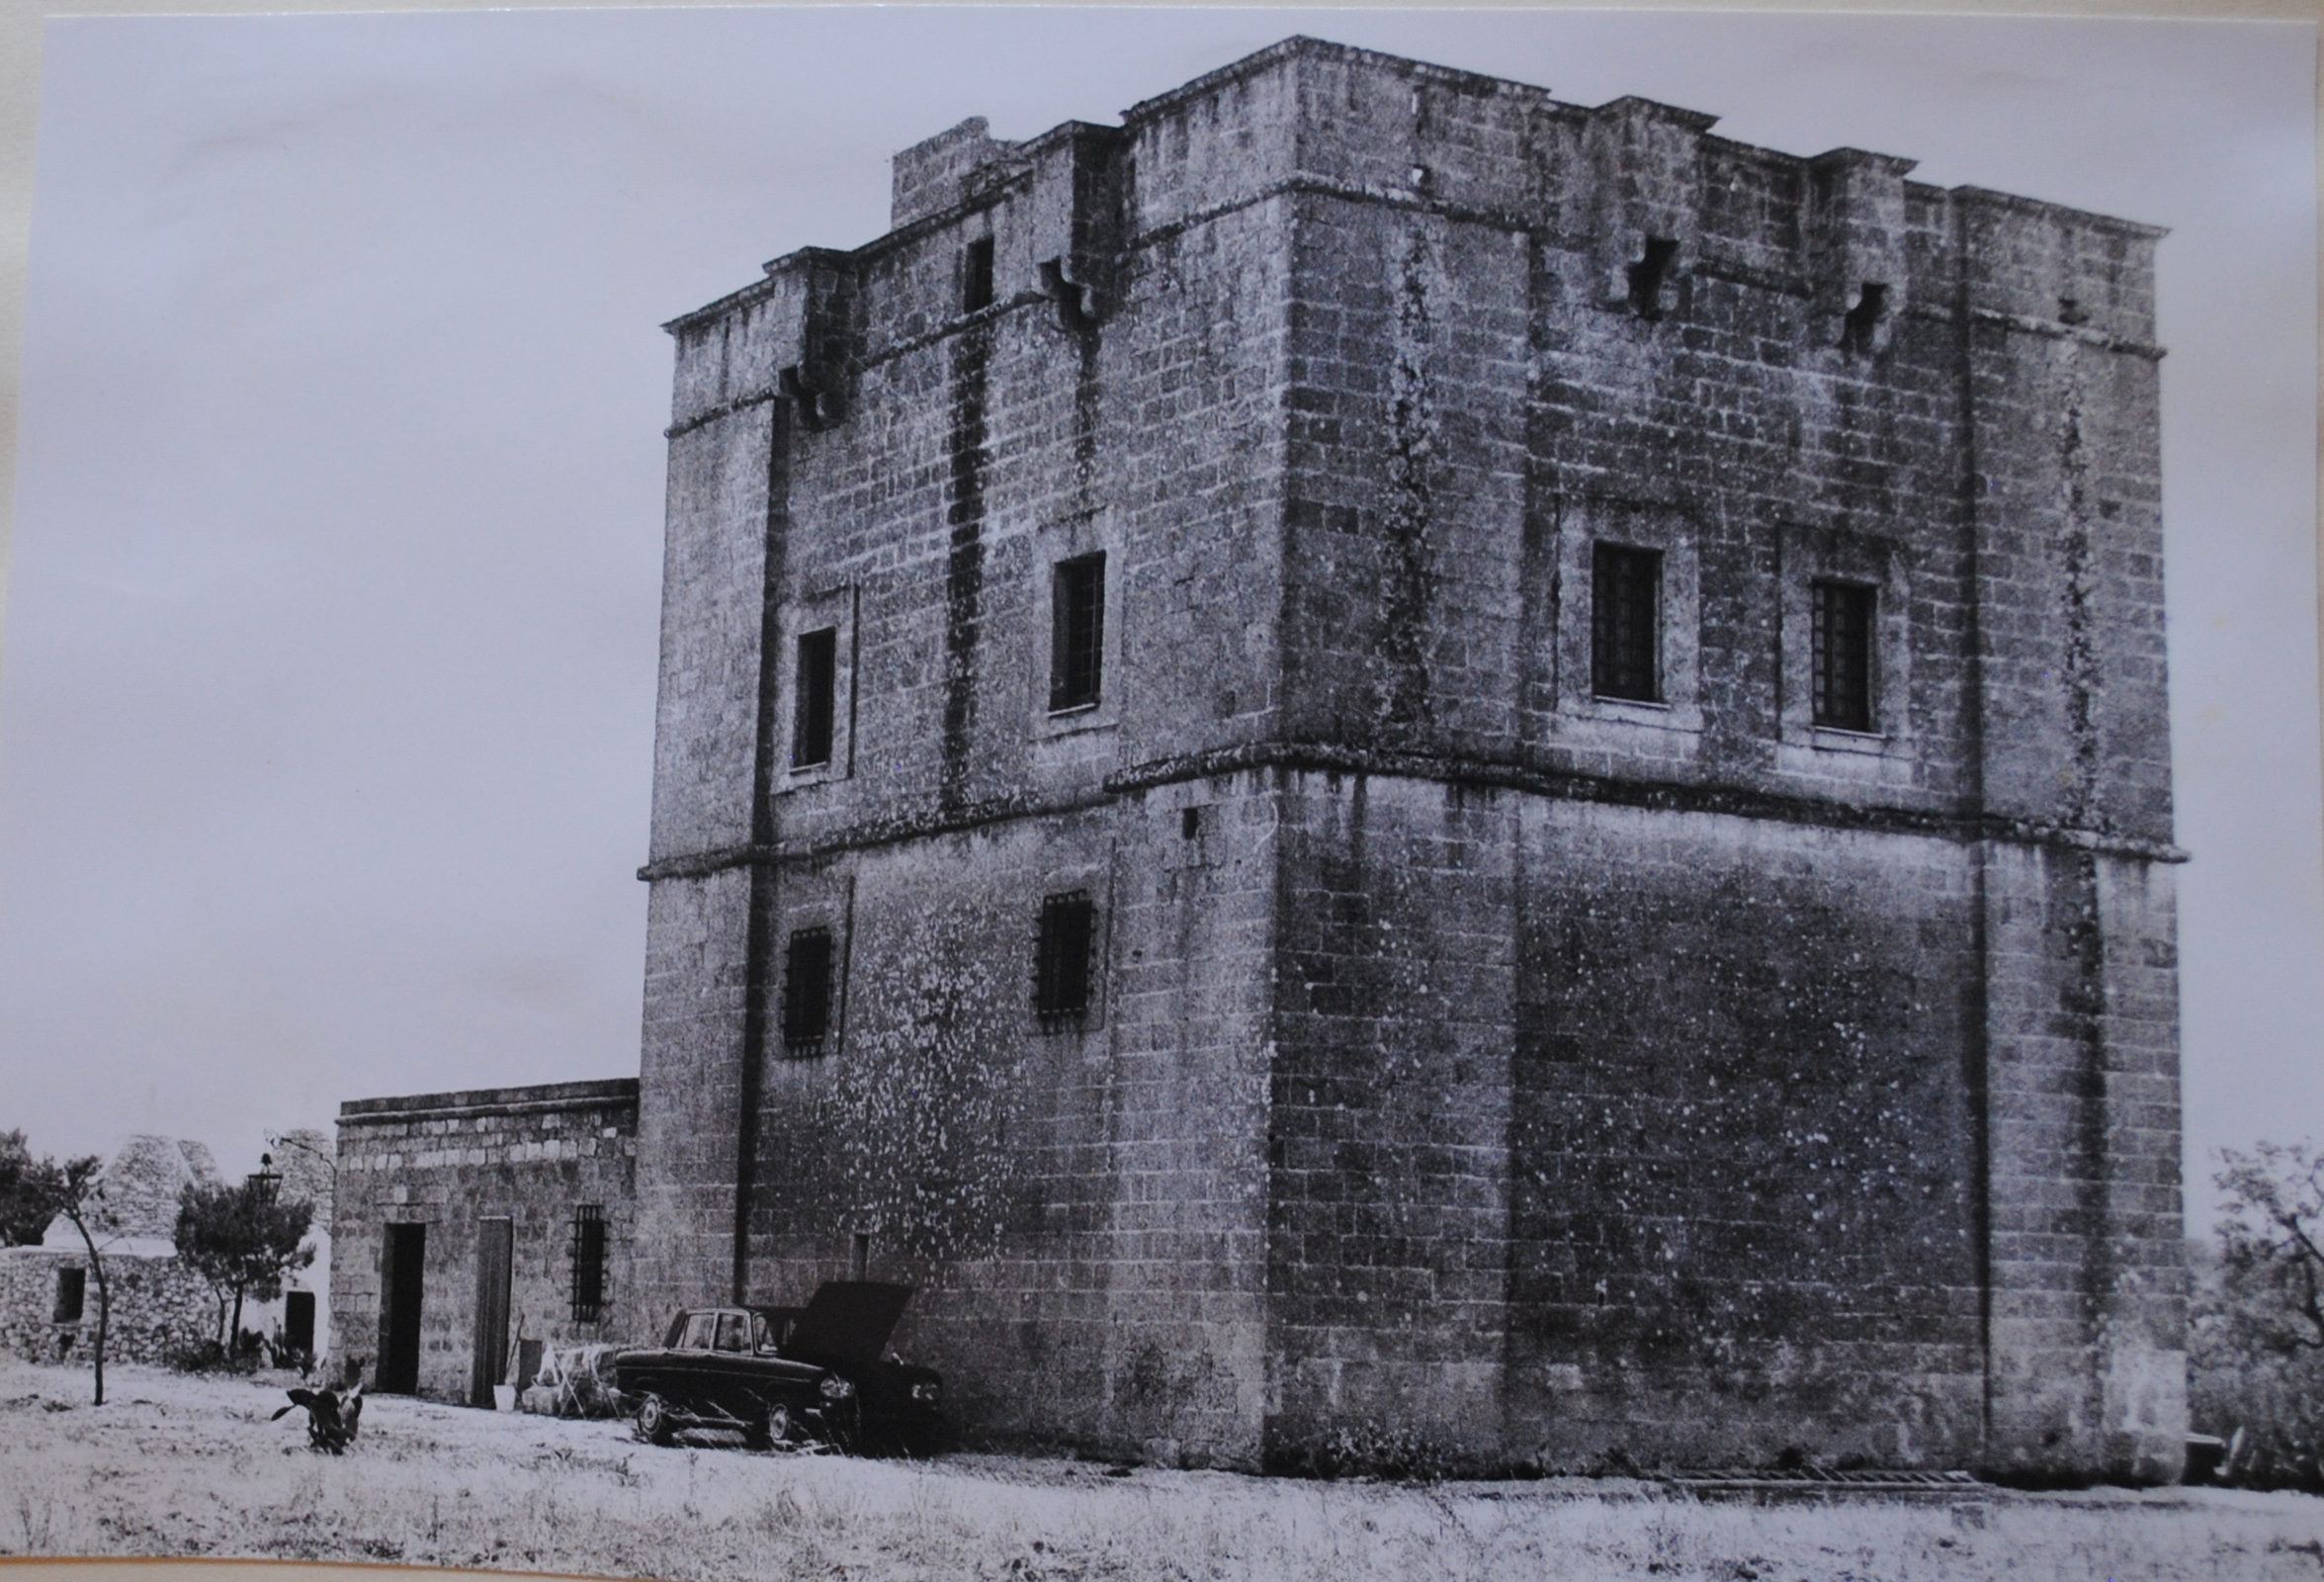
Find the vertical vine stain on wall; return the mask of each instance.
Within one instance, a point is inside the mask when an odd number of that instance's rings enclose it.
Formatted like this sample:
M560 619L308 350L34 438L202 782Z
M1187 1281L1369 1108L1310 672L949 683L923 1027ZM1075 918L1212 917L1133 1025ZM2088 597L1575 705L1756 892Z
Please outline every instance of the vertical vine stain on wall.
M944 597L944 624L941 799L955 806L965 799L976 711L977 653L985 575L985 479L990 457L987 447L987 403L991 332L983 326L967 330L952 344L946 442L948 469L944 518L948 536Z

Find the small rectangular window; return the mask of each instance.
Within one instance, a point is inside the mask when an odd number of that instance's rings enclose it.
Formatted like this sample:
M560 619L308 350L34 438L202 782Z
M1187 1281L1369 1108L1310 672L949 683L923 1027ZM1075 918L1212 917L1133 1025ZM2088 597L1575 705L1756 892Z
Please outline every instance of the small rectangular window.
M593 1324L601 1321L605 1299L606 1228L601 1204L580 1204L574 1210L569 1243L571 1321L580 1324Z
M1105 556L1101 553L1062 562L1054 568L1052 676L1049 707L1052 713L1095 705L1100 699L1102 651Z
M783 993L783 1039L787 1051L794 1054L818 1053L825 1039L830 1018L833 942L829 931L821 927L792 932L787 949Z
M1592 547L1592 682L1595 696L1649 702L1660 701L1659 648L1660 638L1661 553L1600 543Z
M1876 612L1876 588L1863 584L1818 580L1811 587L1812 635L1813 722L1819 727L1869 733L1875 728L1873 701L1873 635Z
M1085 893L1046 897L1041 914L1035 977L1035 1009L1045 1028L1053 1028L1085 1012L1089 1002L1094 914L1093 904Z
M51 1321L60 1324L81 1322L84 1310L86 1271L78 1267L65 1267L58 1270L56 1290Z
M963 297L963 311L974 312L993 305L994 297L994 244L991 237L984 237L967 243L964 259Z
M836 628L827 628L804 634L798 639L794 730L791 763L794 769L823 765L829 763L833 745L836 668Z

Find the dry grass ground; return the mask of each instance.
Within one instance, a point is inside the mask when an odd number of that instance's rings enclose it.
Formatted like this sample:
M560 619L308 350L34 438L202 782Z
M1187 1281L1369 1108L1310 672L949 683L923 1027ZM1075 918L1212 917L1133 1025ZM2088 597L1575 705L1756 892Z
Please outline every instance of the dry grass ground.
M307 1451L300 1415L271 1423L280 1385L115 1368L106 1408L91 1409L85 1372L0 1362L0 1554L268 1556L532 1569L676 1579L1190 1579L1339 1582L1418 1578L1655 1578L1754 1582L2205 1579L2324 1578L2324 1500L2216 1491L1990 1496L1930 1504L1859 1497L1827 1503L1700 1503L1644 1485L1563 1481L1416 1487L1356 1482L1328 1484L1145 1468L1120 1478L1091 1463L979 1455L914 1465L633 1444L619 1425L495 1415L392 1397L369 1402L356 1450L337 1459Z

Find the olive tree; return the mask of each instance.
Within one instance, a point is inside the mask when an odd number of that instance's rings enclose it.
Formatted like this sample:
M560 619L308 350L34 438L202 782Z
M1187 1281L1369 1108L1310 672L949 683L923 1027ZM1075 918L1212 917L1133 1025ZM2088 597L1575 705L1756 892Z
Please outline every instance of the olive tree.
M253 1177L238 1186L190 1185L183 1189L174 1235L179 1259L207 1279L219 1302L219 1343L229 1356L239 1331L243 1301L247 1293L266 1301L278 1293L282 1276L312 1262L313 1248L301 1245L311 1222L312 1207L304 1201L280 1201L269 1183Z

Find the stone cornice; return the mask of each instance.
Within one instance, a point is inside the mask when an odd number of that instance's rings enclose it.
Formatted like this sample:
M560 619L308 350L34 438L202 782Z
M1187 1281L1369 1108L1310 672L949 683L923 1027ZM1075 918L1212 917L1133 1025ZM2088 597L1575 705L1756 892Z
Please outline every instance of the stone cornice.
M1518 761L1390 751L1323 743L1263 742L1151 761L1115 772L1097 788L1053 797L1012 796L952 809L933 809L871 820L799 840L740 844L657 859L637 870L642 881L697 877L755 864L811 861L868 847L940 835L1005 822L1084 811L1166 785L1264 768L1394 777L1514 791L1562 800L1948 839L2068 848L2170 864L2189 860L2186 850L2168 842L1987 813L1842 803L1740 786L1582 774Z

